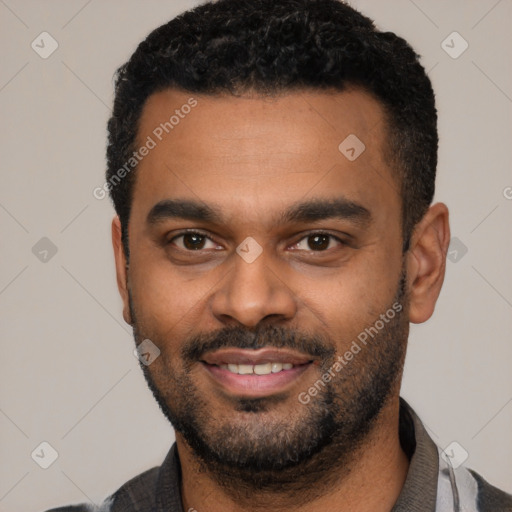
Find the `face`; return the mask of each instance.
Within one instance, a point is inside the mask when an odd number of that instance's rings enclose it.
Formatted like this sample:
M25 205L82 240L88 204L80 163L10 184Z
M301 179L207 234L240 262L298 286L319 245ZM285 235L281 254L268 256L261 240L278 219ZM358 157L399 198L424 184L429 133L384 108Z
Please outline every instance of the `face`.
M181 438L211 470L271 480L290 471L328 464L328 454L346 455L363 439L389 396L398 393L408 329L401 229L401 202L395 176L385 159L386 126L380 104L364 92L354 90L341 93L297 92L272 98L193 95L169 90L151 96L144 107L138 134L138 148L152 139L154 145L138 165L129 226L130 259L126 276L120 271L126 318L133 325L137 343L149 338L160 350L160 356L144 369L150 388ZM161 128L178 109L171 128Z

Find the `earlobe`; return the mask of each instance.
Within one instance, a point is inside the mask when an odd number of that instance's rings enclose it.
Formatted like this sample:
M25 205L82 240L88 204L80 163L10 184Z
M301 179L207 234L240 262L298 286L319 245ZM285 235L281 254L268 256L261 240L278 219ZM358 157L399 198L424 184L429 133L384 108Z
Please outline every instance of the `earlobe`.
M116 271L117 284L123 303L123 319L130 325L132 325L130 310L127 277L127 262L122 239L122 229L120 220L118 216L115 216L112 222L112 240L114 252Z
M422 219L417 225L412 236L410 248L407 254L408 290L409 294L409 318L412 323L423 323L432 316L444 279L446 267L446 257L450 238L449 217L448 208L442 203L438 203L430 207Z

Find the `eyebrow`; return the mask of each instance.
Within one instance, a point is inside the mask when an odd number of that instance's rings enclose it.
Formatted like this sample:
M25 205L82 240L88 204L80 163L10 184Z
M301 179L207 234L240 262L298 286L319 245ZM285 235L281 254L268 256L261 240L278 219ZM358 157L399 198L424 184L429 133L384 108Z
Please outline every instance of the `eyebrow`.
M333 199L314 199L293 204L276 218L275 225L282 225L288 223L304 223L336 218L343 220L348 220L363 226L371 222L372 216L368 209L361 205L343 198ZM147 217L148 225L154 225L169 219L182 219L207 222L220 225L227 223L219 208L194 200L178 200L165 199L153 206Z

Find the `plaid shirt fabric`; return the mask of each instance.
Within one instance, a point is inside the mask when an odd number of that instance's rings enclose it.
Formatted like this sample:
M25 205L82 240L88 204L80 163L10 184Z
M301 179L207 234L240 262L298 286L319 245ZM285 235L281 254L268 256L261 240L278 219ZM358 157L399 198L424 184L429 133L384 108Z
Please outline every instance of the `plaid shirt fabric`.
M448 457L441 457L442 451L431 439L420 420L406 401L400 398L400 443L411 461L404 486L398 499L391 512L512 512L512 496L492 486L476 473L462 466L455 467L447 463ZM185 512L182 506L180 487L181 473L176 444L173 444L162 466L151 469L137 476L125 484L102 504L98 506L84 504L53 509L47 512Z

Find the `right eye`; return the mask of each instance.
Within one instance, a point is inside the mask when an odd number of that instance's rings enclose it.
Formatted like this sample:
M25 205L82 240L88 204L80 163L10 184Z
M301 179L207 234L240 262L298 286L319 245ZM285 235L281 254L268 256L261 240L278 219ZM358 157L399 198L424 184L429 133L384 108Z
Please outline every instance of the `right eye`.
M219 246L210 238L204 234L196 231L185 231L178 234L171 239L167 243L176 245L180 249L186 251L197 251L205 249L214 249ZM209 241L214 247L204 247Z

